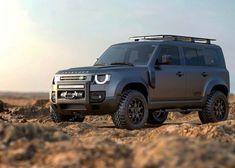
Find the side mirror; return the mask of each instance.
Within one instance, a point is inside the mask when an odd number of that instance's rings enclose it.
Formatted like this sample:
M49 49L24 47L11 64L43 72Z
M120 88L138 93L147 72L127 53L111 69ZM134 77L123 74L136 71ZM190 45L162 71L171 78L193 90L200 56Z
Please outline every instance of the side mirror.
M158 59L156 60L155 69L160 69L160 64Z
M160 64L167 64L165 65L170 64L172 63L172 56L170 55L163 55L162 58L162 60Z

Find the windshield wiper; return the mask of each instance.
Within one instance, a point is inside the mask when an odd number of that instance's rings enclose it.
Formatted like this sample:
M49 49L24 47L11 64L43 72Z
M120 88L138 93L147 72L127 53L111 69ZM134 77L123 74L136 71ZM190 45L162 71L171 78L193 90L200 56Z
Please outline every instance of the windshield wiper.
M126 62L115 62L110 64L111 65L123 65L134 66L134 64Z

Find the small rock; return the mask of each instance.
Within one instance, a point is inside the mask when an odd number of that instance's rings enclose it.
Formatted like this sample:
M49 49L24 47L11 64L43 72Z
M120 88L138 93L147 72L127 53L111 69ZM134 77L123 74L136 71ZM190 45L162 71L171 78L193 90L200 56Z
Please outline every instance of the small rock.
M5 103L4 102L0 100L0 112L4 112L5 110Z
M5 144L1 144L0 142L0 150L4 150L8 148L7 147Z
M57 131L57 133L56 131L53 135L53 139L60 141L67 140L69 140L70 136L66 134L65 134L62 132Z
M0 115L0 120L7 121L7 119L6 119L1 116Z
M25 148L18 149L17 152L16 150L12 157L12 159L16 161L20 161L29 160L33 158L35 153L36 153L36 147L34 145L30 145Z
M175 125L177 126L171 125L173 126L169 126L166 128L166 132L171 133L176 132L179 128L179 126Z
M23 119L18 122L22 123L26 123L28 121L25 119Z

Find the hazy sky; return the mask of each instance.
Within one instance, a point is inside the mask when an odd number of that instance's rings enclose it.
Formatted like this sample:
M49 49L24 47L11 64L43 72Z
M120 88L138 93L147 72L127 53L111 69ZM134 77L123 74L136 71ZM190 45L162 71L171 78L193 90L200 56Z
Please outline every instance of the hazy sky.
M235 66L234 62L235 58L235 0L229 0L190 0L108 0L7 0L0 0L0 90L17 91L48 91L53 75L57 70L71 67L92 65L96 59L107 47L114 43L128 41L128 37L132 35L161 34L176 34L208 37L217 39L216 44L222 45L231 77L231 87L233 92L235 92Z

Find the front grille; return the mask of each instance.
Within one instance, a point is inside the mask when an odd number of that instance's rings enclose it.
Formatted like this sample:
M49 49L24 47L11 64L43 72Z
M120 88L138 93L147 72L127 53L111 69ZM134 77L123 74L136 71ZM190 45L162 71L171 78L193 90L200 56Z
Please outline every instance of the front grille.
M84 89L85 87L85 85L67 85L63 84L65 85L58 85L58 88L61 89Z
M83 81L87 79L86 76L61 76L60 79L61 81L70 80L74 80Z

